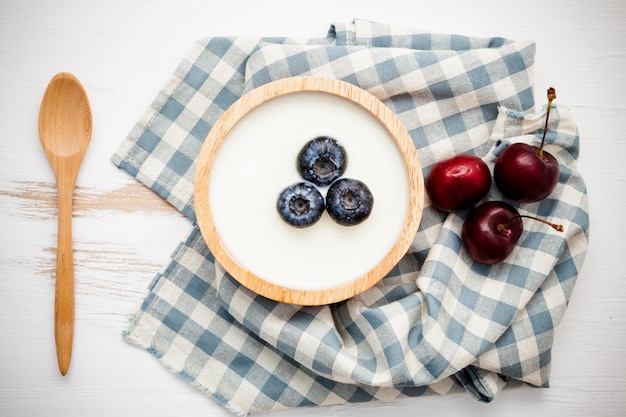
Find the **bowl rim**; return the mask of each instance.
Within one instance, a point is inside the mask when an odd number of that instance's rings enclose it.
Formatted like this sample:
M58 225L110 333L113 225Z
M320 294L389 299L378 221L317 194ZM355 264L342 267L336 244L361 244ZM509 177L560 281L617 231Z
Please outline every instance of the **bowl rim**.
M202 146L196 162L196 169L194 177L194 206L196 213L196 219L202 235L216 261L238 282L255 293L278 302L309 306L330 304L346 300L372 287L390 271L407 252L417 232L421 219L425 196L424 179L417 151L407 130L394 112L375 96L361 88L344 81L324 77L310 76L299 76L277 80L258 87L245 94L228 108L213 125ZM242 266L233 259L221 238L214 223L209 200L209 188L212 166L221 146L231 130L246 114L265 103L278 97L297 92L320 92L335 95L351 101L371 113L386 129L401 153L405 164L409 187L409 205L406 218L398 238L382 260L367 272L351 281L335 287L317 290L289 288L270 282Z

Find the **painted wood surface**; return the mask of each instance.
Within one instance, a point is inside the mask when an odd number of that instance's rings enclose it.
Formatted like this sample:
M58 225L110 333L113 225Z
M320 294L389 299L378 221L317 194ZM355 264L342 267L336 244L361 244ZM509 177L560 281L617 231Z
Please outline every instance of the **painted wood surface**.
M297 9L288 0L227 2L151 0L92 2L84 1L4 0L0 6L0 145L0 331L0 416L176 416L229 416L229 412L162 367L152 356L123 342L121 335L131 312L154 275L165 265L170 254L191 228L190 222L157 196L113 166L110 157L197 38L208 36L238 35L315 37L324 36L331 22L347 22L356 17L441 32L537 40L536 83L538 92L553 84L559 92L558 105L570 106L581 133L580 169L589 189L591 212L591 243L583 270L553 348L551 388L506 390L491 405L480 404L466 396L432 397L275 413L282 416L311 416L376 417L382 414L445 416L622 416L626 407L626 288L624 268L626 192L626 142L624 138L626 83L626 9L620 0L604 0L595 2L529 1L511 4L489 0L421 2L393 0L385 2L319 0ZM37 134L37 117L42 96L52 75L66 70L75 74L88 92L94 119L92 140L76 182L73 223L76 316L72 368L64 378L57 369L53 327L56 238L56 185Z

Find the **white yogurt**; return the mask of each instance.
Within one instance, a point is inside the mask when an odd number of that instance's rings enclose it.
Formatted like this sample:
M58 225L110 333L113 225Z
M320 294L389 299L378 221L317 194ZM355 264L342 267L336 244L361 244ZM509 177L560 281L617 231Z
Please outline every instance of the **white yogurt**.
M209 202L215 226L230 257L241 266L267 281L291 289L316 290L339 286L353 281L369 271L385 257L400 235L408 213L409 197L409 180L403 157L385 126L369 112L351 101L331 94L319 92L298 92L277 97L255 108L238 121L225 138L213 162L209 187ZM361 180L369 187L374 197L374 204L370 217L359 225L346 227L334 223L326 212L315 225L304 229L294 228L283 221L276 210L277 196L285 187L302 180L296 166L297 154L308 141L320 135L332 136L345 148L348 159L347 168L343 176ZM318 187L324 196L328 187Z

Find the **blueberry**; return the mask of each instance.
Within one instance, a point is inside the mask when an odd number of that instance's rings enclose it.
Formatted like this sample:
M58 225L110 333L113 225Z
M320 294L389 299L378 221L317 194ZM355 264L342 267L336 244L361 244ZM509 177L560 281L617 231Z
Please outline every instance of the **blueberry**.
M374 200L370 190L363 182L355 179L345 178L341 178L332 184L328 190L326 197L326 209L333 220L339 224L347 226L357 225L368 218L372 209Z
M323 186L330 185L344 173L347 165L347 156L345 150L335 139L325 136L320 136L308 142L302 149L298 155L297 163L299 172L304 179L318 185Z
M309 183L303 182L299 182L284 189L280 194L277 203L277 209L282 219L289 224L298 228L304 228L312 225L319 220L325 208L323 196L315 186Z

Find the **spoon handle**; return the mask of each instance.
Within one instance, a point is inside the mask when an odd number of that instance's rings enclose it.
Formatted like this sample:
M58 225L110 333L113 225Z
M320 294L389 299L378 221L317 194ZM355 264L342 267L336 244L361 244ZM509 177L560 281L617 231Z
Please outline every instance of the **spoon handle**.
M58 239L56 273L55 300L55 338L58 364L61 374L65 375L69 368L71 358L74 328L74 281L72 235L72 202L74 185L73 181L66 181L60 180L58 184Z

